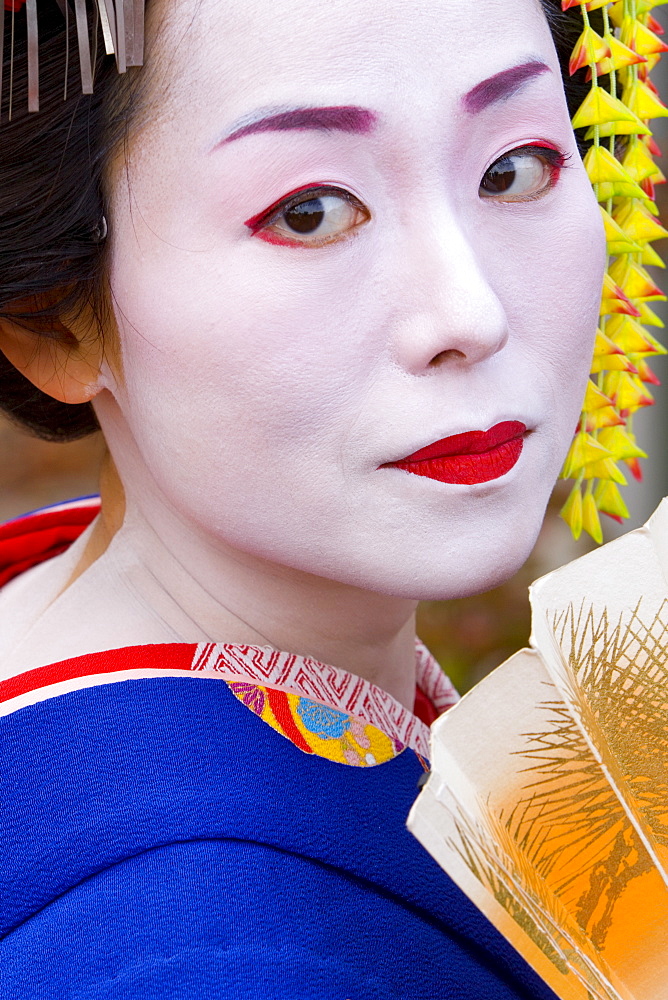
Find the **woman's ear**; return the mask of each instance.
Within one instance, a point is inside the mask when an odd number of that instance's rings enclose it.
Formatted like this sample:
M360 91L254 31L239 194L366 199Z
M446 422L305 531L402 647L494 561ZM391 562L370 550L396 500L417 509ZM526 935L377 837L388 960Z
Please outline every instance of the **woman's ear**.
M17 319L0 317L0 348L12 365L41 391L64 403L75 404L88 402L101 390L100 371L103 359L103 341L92 310L85 308L60 319L54 319L41 314L42 304L23 301L12 305Z

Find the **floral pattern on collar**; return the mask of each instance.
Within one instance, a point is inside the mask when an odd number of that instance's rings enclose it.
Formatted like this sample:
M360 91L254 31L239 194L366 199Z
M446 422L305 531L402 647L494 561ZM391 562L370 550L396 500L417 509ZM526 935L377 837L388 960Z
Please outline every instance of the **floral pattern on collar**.
M345 670L308 658L263 647L211 644L200 644L191 669L223 673L233 693L247 707L303 751L355 766L371 766L388 761L407 746L423 758L429 758L429 729L424 723L383 689ZM449 680L423 644L416 639L416 676L418 685L440 714L457 702L458 696Z
M374 766L390 760L406 748L403 744L367 722L339 710L304 697L266 686L240 681L227 684L238 699L265 722L304 752L325 758L333 762L355 766Z

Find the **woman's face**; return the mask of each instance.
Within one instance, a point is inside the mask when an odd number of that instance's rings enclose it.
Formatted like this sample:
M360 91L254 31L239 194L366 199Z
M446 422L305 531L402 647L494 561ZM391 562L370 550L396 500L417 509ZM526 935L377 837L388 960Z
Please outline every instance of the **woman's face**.
M529 552L575 427L589 367L602 278L604 245L597 207L574 144L553 44L537 0L327 0L204 0L199 4L178 0L162 28L152 73L152 124L136 135L127 160L112 170L110 277L123 362L123 377L108 374L97 408L130 498L166 504L196 534L285 566L372 590L417 598L458 596L493 585L516 569ZM519 438L488 455L422 465L425 475L389 466L435 441L508 423Z

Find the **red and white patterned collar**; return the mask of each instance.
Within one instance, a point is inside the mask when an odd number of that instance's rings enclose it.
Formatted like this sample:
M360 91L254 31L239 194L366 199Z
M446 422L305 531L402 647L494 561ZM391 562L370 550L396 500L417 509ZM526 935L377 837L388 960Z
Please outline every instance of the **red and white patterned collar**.
M428 725L383 689L364 679L347 671L310 658L266 648L229 645L201 644L193 669L210 669L237 674L237 680L264 685L304 697L371 724L402 744L407 745L425 757L429 757L429 730ZM455 704L459 697L452 684L433 657L420 641L416 639L416 685L434 708L436 717Z
M0 682L0 715L6 715L23 708L79 689L128 680L192 674L224 680L231 684L245 683L304 698L371 725L402 745L409 746L423 757L429 758L429 728L425 723L381 688L345 670L308 658L263 647L228 644L196 644L178 643L138 646L94 653L27 671ZM439 714L457 702L458 694L426 648L418 641L416 645L416 663L419 686Z

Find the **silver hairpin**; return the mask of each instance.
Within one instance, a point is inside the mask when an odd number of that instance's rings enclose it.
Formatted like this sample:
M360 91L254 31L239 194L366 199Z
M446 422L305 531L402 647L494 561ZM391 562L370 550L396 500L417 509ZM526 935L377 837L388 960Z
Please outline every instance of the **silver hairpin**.
M82 92L87 95L93 92L93 85L98 22L101 30L105 54L115 56L119 73L124 73L129 66L142 66L144 58L144 34L145 0L57 0L65 21L65 63L67 76L69 56L69 10L74 8ZM15 0L8 11L4 10L4 2L0 8L0 118L2 109L2 89L5 46L9 43L9 103L10 119L13 95L15 19L19 16L26 16L27 61L28 65L28 111L33 112L39 111L39 44L37 0ZM5 31L5 17L8 12L11 18L9 33ZM89 8L94 18L89 18Z

